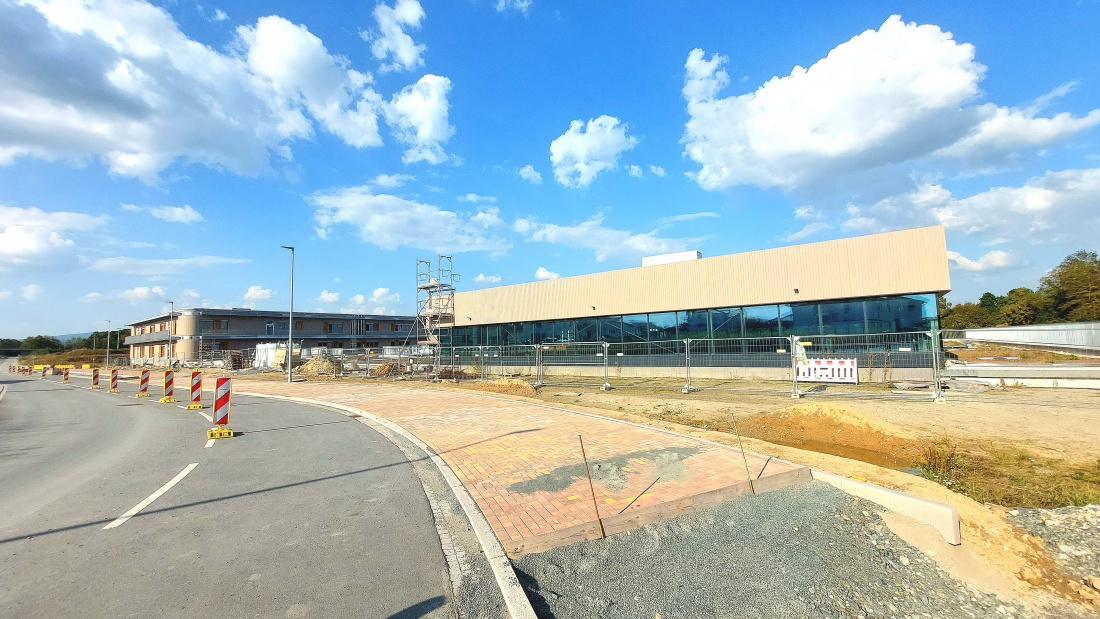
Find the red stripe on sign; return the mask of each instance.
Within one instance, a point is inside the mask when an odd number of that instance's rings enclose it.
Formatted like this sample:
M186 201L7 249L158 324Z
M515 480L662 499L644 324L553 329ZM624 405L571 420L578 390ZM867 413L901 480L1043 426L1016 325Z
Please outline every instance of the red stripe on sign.
M214 414L214 425L224 425L228 424L231 405L231 378L222 377L216 379Z

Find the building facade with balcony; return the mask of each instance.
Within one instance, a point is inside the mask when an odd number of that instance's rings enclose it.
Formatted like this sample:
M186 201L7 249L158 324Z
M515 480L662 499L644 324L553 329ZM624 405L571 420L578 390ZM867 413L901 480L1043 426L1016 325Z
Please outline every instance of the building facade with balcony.
M386 346L400 346L415 343L415 317L362 314L295 312L293 330L291 334L288 312L246 309L183 308L173 313L164 313L129 324L130 334L123 342L129 349L131 363L162 365L170 358L181 361L199 361L225 351L241 351L253 349L260 343L284 342L292 335L295 347L310 348L357 348L374 349Z

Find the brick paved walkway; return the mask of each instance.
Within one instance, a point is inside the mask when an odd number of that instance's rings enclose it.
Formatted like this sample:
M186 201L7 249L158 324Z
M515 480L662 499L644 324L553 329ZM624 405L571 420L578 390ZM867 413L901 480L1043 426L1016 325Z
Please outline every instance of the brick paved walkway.
M744 487L749 474L761 486L787 479L798 481L805 469L789 463L735 450L655 429L536 404L474 394L383 386L322 383L281 383L262 381L236 381L237 391L308 398L351 406L396 422L438 452L464 484L509 552L518 555L532 539L544 540L534 545L542 549L576 540L554 541L569 532L597 522L577 436L581 434L595 484L594 490L602 519L607 519L629 507L626 515L658 512L662 504L684 503L685 498L735 487ZM657 516L632 522L635 527Z

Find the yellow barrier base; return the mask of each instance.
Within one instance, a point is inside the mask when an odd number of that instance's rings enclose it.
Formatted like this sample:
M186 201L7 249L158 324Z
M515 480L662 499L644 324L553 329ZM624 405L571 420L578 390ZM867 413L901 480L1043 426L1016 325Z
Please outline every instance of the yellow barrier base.
M175 403L179 401L172 397L163 397L158 401L161 403Z
M92 390L99 390L102 388L99 386L92 386L88 388Z
M234 436L234 431L224 426L218 426L207 431L207 435L208 439L230 438Z
M117 389L110 389L109 391L108 389L108 393L115 394L117 394L121 392Z
M204 407L205 406L200 403L189 403L185 408L189 410L194 410L203 409Z
M139 393L134 396L134 397L139 398L143 398L150 397L148 393Z

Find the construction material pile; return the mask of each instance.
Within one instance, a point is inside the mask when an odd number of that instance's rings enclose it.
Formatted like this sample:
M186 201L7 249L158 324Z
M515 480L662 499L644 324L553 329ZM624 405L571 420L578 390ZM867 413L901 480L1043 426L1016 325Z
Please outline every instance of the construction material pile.
M388 360L376 366L371 368L371 376L375 377L388 376L396 370L397 366L396 362L392 360Z
M303 374L330 375L336 370L336 366L331 359L320 356L315 356L310 358L307 362L298 367L297 371Z

